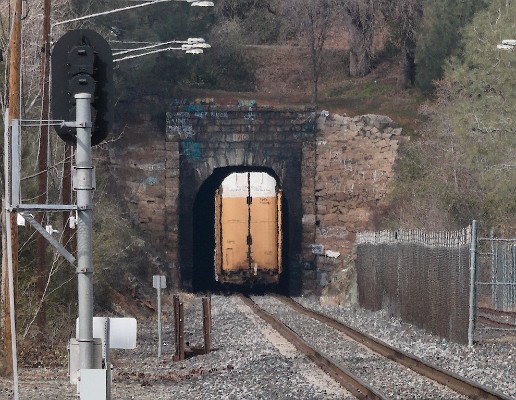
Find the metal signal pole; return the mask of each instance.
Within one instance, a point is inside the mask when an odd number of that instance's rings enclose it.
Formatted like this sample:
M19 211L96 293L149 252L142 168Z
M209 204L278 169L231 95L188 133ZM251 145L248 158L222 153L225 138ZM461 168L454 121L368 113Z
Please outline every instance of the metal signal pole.
M78 217L77 226L77 268L79 312L79 335L80 369L93 369L93 272L92 249L92 209L93 173L91 143L91 123L90 94L80 93L75 95L76 101L76 115L77 137L76 152L77 200Z
M72 185L71 180L71 168L72 152L72 148L69 144L65 143L65 149L63 169L62 190L62 204L72 204L72 198L71 189ZM72 235L71 229L69 225L70 211L64 211L62 214L62 232L63 230L62 241L65 248L71 253L73 253L74 246L71 241Z

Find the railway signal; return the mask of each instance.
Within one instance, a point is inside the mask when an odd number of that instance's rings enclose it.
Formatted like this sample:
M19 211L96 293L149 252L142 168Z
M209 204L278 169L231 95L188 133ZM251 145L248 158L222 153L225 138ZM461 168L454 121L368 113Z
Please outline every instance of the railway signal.
M68 32L57 41L52 52L52 116L54 120L67 121L75 121L76 103L75 95L81 93L87 93L91 95L91 107L92 123L91 142L92 146L101 143L107 136L111 128L114 116L113 105L113 62L111 48L105 39L93 30L79 29ZM70 145L74 145L76 141L76 128L67 124L62 124L55 127L59 136Z

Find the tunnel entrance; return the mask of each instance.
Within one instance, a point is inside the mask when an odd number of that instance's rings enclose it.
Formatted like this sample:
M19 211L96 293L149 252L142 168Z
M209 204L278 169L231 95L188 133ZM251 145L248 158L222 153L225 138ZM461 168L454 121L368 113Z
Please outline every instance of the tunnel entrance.
M271 168L239 166L216 168L200 187L195 198L193 209L193 250L192 289L196 291L233 290L259 292L268 291L276 291L288 293L289 215L286 196L281 196L281 187L278 176Z

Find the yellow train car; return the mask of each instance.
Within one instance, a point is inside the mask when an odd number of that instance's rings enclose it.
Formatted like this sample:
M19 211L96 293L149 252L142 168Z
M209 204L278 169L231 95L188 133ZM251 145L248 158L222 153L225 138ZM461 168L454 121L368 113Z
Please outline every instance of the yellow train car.
M273 177L263 172L248 172L244 173L233 173L226 178L215 193L215 280L224 284L234 284L247 286L277 284L282 271L282 256L281 199L282 193Z

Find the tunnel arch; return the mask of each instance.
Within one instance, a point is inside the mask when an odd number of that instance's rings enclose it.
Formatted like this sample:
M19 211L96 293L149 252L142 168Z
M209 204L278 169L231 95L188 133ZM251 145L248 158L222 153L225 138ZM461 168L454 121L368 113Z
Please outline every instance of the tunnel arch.
M303 199L303 193L313 193L315 166L311 161L316 149L315 111L308 108L276 110L271 108L227 107L195 105L176 107L167 114L167 154L171 155L168 149L176 149L178 154L165 161L167 182L165 202L167 209L177 209L177 217L167 213L167 233L170 240L167 245L167 257L178 263L171 268L178 286L186 291L210 286L204 282L211 282L211 277L198 271L204 271L199 265L212 265L212 232L206 231L205 224L209 220L210 231L213 223L211 207L212 191L219 185L222 178L232 172L244 171L269 171L280 184L286 210L283 228L287 235L283 241L286 247L283 260L282 288L293 296L302 294L304 278L314 273L311 255L304 248L302 243L313 243L314 228L310 224L310 217L313 213L313 199ZM305 213L311 214L304 220ZM305 255L310 257L307 261Z
M212 173L200 186L195 197L192 213L193 226L192 273L192 289L197 292L223 289L215 280L214 268L215 232L215 192L224 180L233 173L264 172L273 177L276 181L278 187L282 187L279 177L272 168L251 166L228 166L214 169ZM289 257L289 210L287 196L283 196L281 205L282 211L282 219L281 224L283 233L282 250L282 265L283 271L278 285L273 287L256 286L255 290L276 290L281 292L288 293ZM231 289L244 290L249 288L235 286Z

